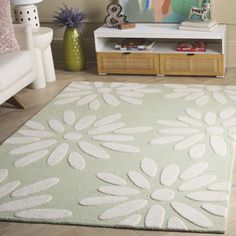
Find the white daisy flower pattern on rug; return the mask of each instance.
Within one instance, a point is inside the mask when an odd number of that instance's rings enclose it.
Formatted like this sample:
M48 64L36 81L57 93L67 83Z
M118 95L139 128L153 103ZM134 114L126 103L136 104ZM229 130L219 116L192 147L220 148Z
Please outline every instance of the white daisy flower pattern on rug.
M48 120L48 128L39 123L34 121L27 122L26 125L29 129L22 128L17 132L22 136L18 137L12 137L6 140L5 143L10 144L19 144L23 143L23 146L18 147L10 151L10 155L20 155L24 154L27 155L17 160L14 164L15 167L22 167L27 166L35 162L48 155L47 164L51 166L54 166L62 161L67 155L70 166L76 169L81 170L85 168L86 162L83 153L97 159L110 159L110 154L104 149L117 152L132 153L136 153L140 151L138 147L131 145L130 142L134 139L133 135L149 131L153 128L149 127L126 127L126 123L118 121L123 117L119 112L102 118L98 120L95 115L85 115L76 122L76 114L72 111L65 111L63 114L63 122L56 119L52 119ZM73 144L78 148L74 151L70 151ZM49 150L53 147L52 151Z
M214 225L204 212L210 213L214 216L226 217L227 213L227 209L222 204L228 201L228 192L230 187L228 183L215 183L217 177L214 175L203 175L204 171L208 169L208 163L202 162L193 165L181 172L180 167L174 163L164 167L160 173L156 164L151 158L144 158L140 164L140 171L130 170L127 174L129 180L127 181L123 178L112 173L102 172L96 174L96 177L102 181L109 184L105 186L98 186L97 191L101 194L80 200L79 205L84 206L96 207L103 206L107 204L117 204L113 207L108 209L100 214L97 218L104 221L118 218L118 220L123 219L117 225L132 227L139 225L143 218L145 228L161 229L187 230L187 223L191 223L201 228L212 228ZM197 202L199 206L194 205L190 206L192 201ZM170 209L172 212L168 219L167 216ZM180 201L181 198L186 200Z
M165 84L164 86L173 90L173 92L169 94L165 95L165 98L172 99L182 98L186 101L194 101L196 105L200 106L204 106L205 105L212 99L218 103L221 104L225 104L230 100L236 101L236 86L228 86L206 85L192 85L170 84Z
M156 89L150 88L145 84L133 83L125 83L119 82L121 83L116 82L112 83L98 82L84 82L74 81L56 98L60 98L53 103L56 105L62 105L70 103L74 103L78 106L88 105L90 110L98 110L101 106L102 102L113 107L117 107L122 102L129 103L135 105L142 105L142 97L146 94L160 93L161 91L160 89Z
M229 145L233 145L236 140L236 108L228 108L224 110L218 114L214 112L210 112L202 113L199 111L192 108L187 108L185 112L186 112L186 116L177 116L176 120L159 120L158 123L165 126L167 128L162 128L157 131L162 136L157 138L150 141L150 145L160 145L169 144L173 143L174 150L178 150L189 149L189 156L194 159L202 158L208 147L209 148L220 157L226 157L229 147ZM206 138L208 142L202 143L202 141L206 141ZM209 143L211 145L206 145ZM226 137L224 140L224 136Z
M8 169L0 169L0 213L13 212L14 217L18 218L37 219L45 219L49 220L66 218L72 215L71 211L65 209L45 208L35 208L46 204L52 200L52 196L48 194L43 195L40 193L49 189L58 184L60 180L56 177L49 178L38 181L22 187L22 183L19 180L6 183L4 183L8 176ZM9 196L14 200L4 201L4 197Z

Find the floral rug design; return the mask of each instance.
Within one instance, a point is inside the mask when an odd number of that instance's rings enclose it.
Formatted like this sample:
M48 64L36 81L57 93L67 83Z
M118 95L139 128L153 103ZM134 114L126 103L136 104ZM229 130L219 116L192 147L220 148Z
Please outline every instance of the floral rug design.
M38 114L22 126L0 146L0 219L9 221L53 223L143 229L224 233L226 229L236 138L236 86L190 85L164 84L119 83L74 81L54 99Z
M172 89L172 91L164 97L171 99L181 98L184 98L185 101L194 101L197 106L203 106L207 104L211 99L220 104L225 104L229 101L236 101L236 86L227 86L197 85L189 85L168 84L164 85L168 88Z
M162 91L159 89L155 89L151 88L147 85L143 84L125 83L119 83L115 82L110 84L102 82L73 82L57 97L60 98L53 103L57 105L62 105L75 102L76 106L88 105L89 109L93 110L97 110L101 107L102 103L104 103L110 106L115 107L120 106L121 102L125 102L136 105L140 105L143 104L141 98L146 94L150 94L159 93Z
M209 111L204 114L192 108L188 108L185 110L186 116L177 116L175 121L167 121L169 120L158 121L158 123L169 128L167 128L158 130L159 133L165 135L159 138L151 140L149 144L160 144L158 145L164 144L177 143L173 146L175 150L180 150L189 148L189 156L194 159L201 158L205 153L207 148L211 149L220 157L225 157L227 154L228 144L234 145L234 142L236 142L236 132L235 128L236 124L236 110L233 106L229 108L225 109L218 114ZM209 140L205 144L201 141L205 139Z
M63 160L69 151L68 162L73 168L81 170L85 168L86 163L84 158L79 152L85 153L97 159L110 159L110 154L104 150L107 149L122 152L133 153L140 152L140 148L130 145L122 144L135 139L131 135L146 132L152 129L151 127L126 127L124 122L118 122L123 115L119 113L113 114L96 121L96 116L92 115L83 116L75 123L75 113L72 111L65 111L63 114L63 123L62 123L56 119L48 119L48 132L43 125L38 122L30 121L26 123L27 129L20 129L17 133L22 136L13 137L6 140L5 143L11 144L18 143L22 143L23 145L9 152L10 155L27 154L19 159L14 164L15 167L23 167L31 164L39 160L49 154L47 161L47 165L54 166ZM74 144L78 145L79 149L78 151L70 152ZM83 135L91 137L92 141L88 142L87 139L83 140ZM95 145L96 141L101 142L102 147ZM49 150L51 146L56 146L50 153ZM31 141L29 145L28 142L32 137L37 139ZM68 128L71 130L67 132ZM24 143L26 139L27 144Z
M207 162L200 162L191 166L180 174L180 167L174 163L167 166L157 175L157 165L152 159L146 158L141 161L140 167L141 171L130 170L127 174L129 178L129 188L127 182L122 178L111 173L96 173L97 178L110 185L97 187L97 191L107 195L82 199L80 202L81 205L90 206L105 204L109 202L125 202L103 212L98 218L102 220L107 220L119 217L125 217L118 225L122 225L135 227L143 217L145 226L152 228L162 228L165 217L169 217L167 221L167 229L188 230L185 224L180 218L181 217L198 226L205 228L209 228L213 227L213 223L200 211L191 207L191 201L198 201L202 203L201 208L211 214L216 215L221 217L225 217L228 209L219 204L211 204L211 202L223 202L227 200L228 196L226 191L229 191L229 183L214 183L218 178L214 175L201 175L208 167ZM180 215L177 217L168 216L164 207L171 208ZM147 208L147 212L144 217L140 214L133 214L143 208ZM145 191L149 195L147 199L140 199L140 191ZM184 195L186 198L184 203L177 200L178 195ZM155 186L151 186L148 179L155 178ZM179 178L181 181L180 186L174 187L175 183ZM170 203L163 207L160 202ZM196 191L204 187L204 191ZM133 200L128 200L130 196ZM152 202L153 205L147 206ZM187 206L186 202L190 203Z

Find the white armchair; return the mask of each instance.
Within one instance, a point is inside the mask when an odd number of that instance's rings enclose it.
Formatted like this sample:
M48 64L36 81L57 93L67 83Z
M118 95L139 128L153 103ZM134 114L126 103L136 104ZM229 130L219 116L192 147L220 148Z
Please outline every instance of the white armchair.
M20 24L18 25L14 25L15 34L18 42L20 46L20 50L8 53L0 56L0 105L9 99L25 87L32 83L36 78L36 72L34 50L32 36L32 31L31 27L27 25Z

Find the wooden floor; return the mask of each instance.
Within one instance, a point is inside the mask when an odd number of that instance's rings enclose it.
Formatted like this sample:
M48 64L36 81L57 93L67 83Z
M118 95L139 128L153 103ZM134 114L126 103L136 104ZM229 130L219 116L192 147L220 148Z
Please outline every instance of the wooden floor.
M94 68L92 67L86 71L73 73L57 70L57 81L49 84L46 89L37 90L25 89L17 95L17 98L28 108L24 110L17 109L6 103L0 106L0 143L3 141L25 122L31 118L35 114L54 97L67 85L74 80L101 81L117 81L130 82L153 83L196 83L213 84L236 85L236 68L232 68L228 69L226 77L223 79L210 78L194 77L166 77L159 79L154 76L97 76ZM189 236L197 236L215 235L213 234L204 234L182 233L150 231L112 229L89 227L54 225L14 223L4 222L0 222L0 236L72 236L76 235L83 236L152 236L178 236L182 235ZM229 214L227 236L236 236L236 164L235 167Z

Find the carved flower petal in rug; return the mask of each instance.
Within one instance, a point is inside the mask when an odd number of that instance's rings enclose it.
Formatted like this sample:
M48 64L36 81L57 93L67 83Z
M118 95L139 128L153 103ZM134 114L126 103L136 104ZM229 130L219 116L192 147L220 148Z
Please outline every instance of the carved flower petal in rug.
M212 150L217 156L222 157L226 157L228 150L236 139L235 131L236 121L236 115L235 117L236 109L231 107L226 109L225 109L218 113L214 112L201 112L193 108L187 108L185 111L185 115L176 117L176 120L161 120L157 123L162 126L158 131L160 137L151 140L150 143L152 145L164 145L166 144L173 145L173 149L178 151L179 150L187 149L191 158L196 159L201 158L208 149ZM211 145L206 145L208 143Z
M164 86L172 90L172 92L166 95L165 94L165 98L171 99L182 98L186 101L188 102L193 100L195 104L199 106L203 106L207 104L210 100L214 100L215 101L219 104L227 104L228 101L236 101L236 87L234 86L229 86L197 85L187 85L171 84L167 84Z
M18 145L9 152L10 155L19 157L14 164L15 167L24 167L32 164L40 160L45 157L47 157L47 164L50 166L54 166L62 162L66 159L68 164L73 168L77 170L83 170L86 166L86 161L87 155L96 159L101 159L105 160L111 157L111 152L134 153L140 152L140 149L132 144L136 135L150 131L152 127L141 126L127 127L126 123L120 121L123 115L119 113L108 115L98 119L95 115L78 116L75 112L71 110L63 111L62 118L51 118L47 121L47 125L44 125L36 121L30 121L26 123L24 127L17 131L17 135L11 137L5 141L5 144L14 145Z
M110 206L97 217L103 221L117 219L117 225L132 227L145 225L147 228L158 229L170 229L187 230L190 223L200 228L210 228L214 227L214 223L207 217L209 213L214 216L225 217L227 212L226 207L221 205L228 201L228 192L224 191L229 189L227 183L218 183L216 175L203 174L208 168L208 162L202 162L194 164L183 170L176 164L171 164L166 166L160 170L153 159L145 158L141 161L139 171L135 170L131 170L127 172L128 182L125 180L126 176L119 176L111 172L101 172L96 174L98 179L110 185L105 186L101 185L97 186L98 195L82 199L79 202L80 206L87 206L97 208L100 206ZM215 193L217 188L218 194ZM203 189L205 191L198 191Z
M48 220L65 218L71 216L72 212L68 210L64 209L49 208L45 209L37 208L35 207L40 207L46 204L51 201L53 201L53 197L49 194L42 194L42 192L46 191L57 185L60 181L57 177L53 177L45 179L25 185L18 180L9 182L6 182L9 172L7 169L0 169L0 198L6 198L7 200L0 204L0 212L2 213L13 212L16 218L26 218L33 219L31 218L40 219L48 219Z
M57 97L58 99L53 103L56 105L62 105L70 103L75 103L76 106L81 106L88 105L89 109L95 111L99 109L103 103L112 107L117 107L123 102L134 105L139 105L143 104L142 97L148 94L153 94L162 92L160 89L155 89L148 86L144 84L128 83L120 83L90 82L86 83L77 81L75 81L68 86L64 91L64 92Z

